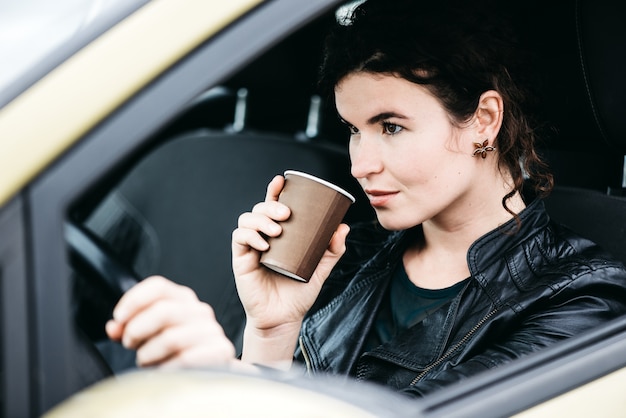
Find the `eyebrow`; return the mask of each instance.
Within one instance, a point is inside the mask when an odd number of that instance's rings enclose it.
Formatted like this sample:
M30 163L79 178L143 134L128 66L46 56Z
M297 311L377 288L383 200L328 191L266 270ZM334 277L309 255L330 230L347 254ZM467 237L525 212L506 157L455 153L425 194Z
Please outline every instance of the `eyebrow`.
M393 112L382 112L368 119L367 122L370 125L376 124L387 119L394 118L403 119L407 119L407 117L403 115Z
M394 112L382 112L378 114L371 117L367 120L367 125L374 125L379 123L387 119L394 118L403 119L407 119L407 117L398 113ZM346 125L353 126L351 123L339 115L340 121Z

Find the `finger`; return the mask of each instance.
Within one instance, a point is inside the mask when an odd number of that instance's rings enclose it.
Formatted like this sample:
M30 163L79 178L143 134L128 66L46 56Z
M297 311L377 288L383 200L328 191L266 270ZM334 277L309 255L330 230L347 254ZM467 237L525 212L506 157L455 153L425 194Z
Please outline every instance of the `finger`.
M278 236L282 231L280 224L264 214L251 212L241 214L238 220L238 228L252 230L261 232L269 236ZM288 211L289 210L284 207Z
M225 366L231 364L235 359L235 351L233 345L225 346L220 350L215 347L206 347L202 346L189 348L159 364L159 367L166 369L174 369L200 367L219 366Z
M216 321L209 322L204 321L185 324L183 326L171 327L147 342L137 352L137 364L143 367L157 365L163 366L167 365L180 367L205 366L220 364L232 360L235 356L235 350L233 345L224 334L223 330Z
M166 299L197 300L197 297L192 290L184 286L179 285L161 276L152 276L143 280L126 292L119 301L113 311L113 318L117 321L123 324L138 313L159 300Z
M265 201L256 204L252 209L252 213L258 214L262 214L273 220L282 221L286 220L290 214L290 210L287 206L280 202L276 201Z
M328 248L324 254L311 279L319 285L323 284L338 261L345 252L346 248L345 242L350 229L347 224L340 224L332 237Z
M234 347L230 341L226 340L216 344L215 340L212 344L201 344L186 348L176 353L176 355L171 356L159 363L160 368L174 369L198 367L223 366L232 363L235 359L236 352Z
M285 179L282 175L277 175L272 179L268 185L266 193L265 201L277 201L278 197L284 186Z
M345 224L340 224L335 232L331 238L330 244L328 249L331 253L339 258L344 254L346 249L346 244L345 246L347 235L349 234L350 230L349 226Z
M113 320L109 320L105 325L105 329L106 333L111 340L116 341L121 341L124 329L123 325L118 322Z
M165 300L161 300L140 312L129 321L125 326L122 338L122 344L127 348L132 349L136 349L140 347L145 343L156 337L166 329L188 323L207 322L212 322L216 320L212 308L207 304L199 301L188 303L181 305L181 301Z
M238 228L233 231L231 239L233 255L238 256L245 254L251 248L260 252L265 251L270 247L266 237L278 237L282 232L282 227L279 223L275 222L267 216L260 213L249 212L241 215L238 220ZM289 210L285 205L274 206L274 210L268 210L270 216L274 216L280 220L289 216ZM274 205L267 205L268 202L262 204L269 207ZM271 202L277 205L279 202Z
M240 256L246 254L251 248L260 252L265 251L269 248L269 244L264 237L257 232L249 229L241 228L233 230L232 237L232 250L234 256Z

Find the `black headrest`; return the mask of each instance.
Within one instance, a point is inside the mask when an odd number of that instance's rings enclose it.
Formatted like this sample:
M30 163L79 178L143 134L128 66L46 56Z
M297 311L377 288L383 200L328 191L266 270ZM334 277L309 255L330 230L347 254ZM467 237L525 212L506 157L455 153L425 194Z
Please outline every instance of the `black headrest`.
M577 5L577 31L580 57L586 89L594 117L603 138L609 144L626 155L626 24L626 10L617 3L610 0L578 0Z

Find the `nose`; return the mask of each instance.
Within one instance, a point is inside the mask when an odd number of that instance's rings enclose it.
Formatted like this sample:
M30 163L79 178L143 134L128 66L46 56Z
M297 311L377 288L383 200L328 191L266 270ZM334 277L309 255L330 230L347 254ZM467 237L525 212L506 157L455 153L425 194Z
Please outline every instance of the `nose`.
M357 179L365 178L372 174L381 172L383 168L381 152L378 141L374 138L361 134L359 138L354 138L350 140L349 152L351 161L351 175Z

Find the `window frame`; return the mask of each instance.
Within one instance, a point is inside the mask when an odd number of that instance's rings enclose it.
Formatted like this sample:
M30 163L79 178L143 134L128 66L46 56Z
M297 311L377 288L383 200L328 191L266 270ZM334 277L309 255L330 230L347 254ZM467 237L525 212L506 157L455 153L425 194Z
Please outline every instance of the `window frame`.
M10 202L0 209L0 285L0 304L2 324L0 330L0 372L2 379L0 385L0 416L7 417L32 416L31 401L34 395L31 389L31 359L29 355L29 348L32 338L30 327L29 291L27 277L27 260L29 259L26 240L25 207L21 196L16 196Z

